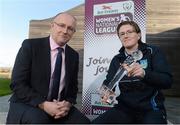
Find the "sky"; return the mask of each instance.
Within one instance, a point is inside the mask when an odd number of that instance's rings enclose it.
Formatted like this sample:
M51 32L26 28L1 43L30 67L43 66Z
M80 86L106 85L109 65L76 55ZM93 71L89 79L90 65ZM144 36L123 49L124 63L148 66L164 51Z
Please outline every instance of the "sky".
M70 9L84 3L86 1L84 0L0 0L0 67L13 67L16 55L23 41L23 40L28 38L29 26L29 21L34 19L35 20L40 20L52 17L59 13Z

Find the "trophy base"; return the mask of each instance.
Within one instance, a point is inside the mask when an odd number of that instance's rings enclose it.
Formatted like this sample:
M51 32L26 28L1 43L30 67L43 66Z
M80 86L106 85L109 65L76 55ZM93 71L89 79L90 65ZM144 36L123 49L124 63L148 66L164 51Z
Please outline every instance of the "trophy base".
M118 104L117 100L116 99L116 94L110 89L105 85L102 85L100 88L99 93L101 96L102 97L106 97L107 98L106 103L110 104L110 105L114 104L112 105L117 104Z

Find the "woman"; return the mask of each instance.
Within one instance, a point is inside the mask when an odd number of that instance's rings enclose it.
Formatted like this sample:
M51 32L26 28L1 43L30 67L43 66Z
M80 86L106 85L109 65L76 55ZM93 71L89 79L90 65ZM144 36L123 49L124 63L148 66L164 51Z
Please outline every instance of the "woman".
M164 105L164 97L162 93L161 94L161 89L167 89L171 87L172 81L172 76L170 68L164 55L160 50L160 49L154 46L148 45L141 41L141 31L139 27L135 22L131 21L124 21L119 24L117 28L117 34L122 44L120 51L119 49L119 54L115 55L111 62L106 78L103 83L104 85L108 85L113 78L121 63L128 73L119 83L119 87L121 94L116 98L118 102L115 106L98 117L94 120L92 122L97 124L98 123L137 123L150 124L154 123L159 124L163 123L163 124L167 123L166 115L166 111ZM127 64L122 64L129 54L130 55L137 50L141 50L143 57L135 63L129 67ZM103 97L104 102L108 97Z

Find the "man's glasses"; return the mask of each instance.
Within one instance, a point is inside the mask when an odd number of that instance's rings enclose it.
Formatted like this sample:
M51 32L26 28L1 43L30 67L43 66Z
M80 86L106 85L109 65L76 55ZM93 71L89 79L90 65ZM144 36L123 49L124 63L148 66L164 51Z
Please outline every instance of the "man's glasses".
M52 22L55 24L59 27L59 28L64 29L66 28L66 25L62 23ZM71 27L67 27L67 31L69 33L74 33L76 31L75 28Z
M131 30L133 31L129 30L127 32L123 32L119 33L119 37L122 38L126 37L125 36L125 35L129 36L133 36L131 35L137 31Z

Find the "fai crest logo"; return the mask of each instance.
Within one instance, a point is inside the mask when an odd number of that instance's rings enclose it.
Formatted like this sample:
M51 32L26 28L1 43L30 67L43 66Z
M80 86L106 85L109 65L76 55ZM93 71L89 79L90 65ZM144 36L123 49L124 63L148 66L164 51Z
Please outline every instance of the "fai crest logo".
M123 3L123 8L125 11L129 11L132 7L132 4L130 3Z

